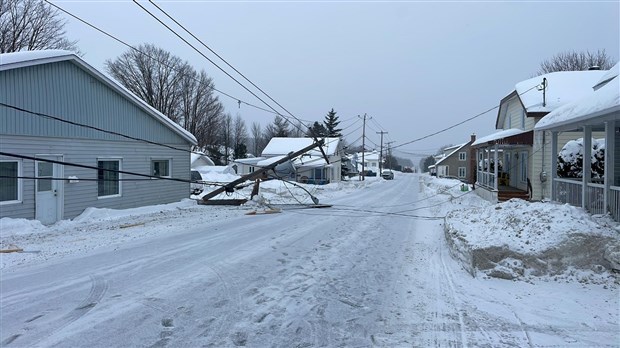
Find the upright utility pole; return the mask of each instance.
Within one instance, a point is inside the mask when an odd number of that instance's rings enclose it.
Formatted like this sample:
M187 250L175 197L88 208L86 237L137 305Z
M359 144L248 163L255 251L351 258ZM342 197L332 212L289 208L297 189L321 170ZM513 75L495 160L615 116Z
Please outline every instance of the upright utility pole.
M366 116L366 112L363 117L363 125L362 144L362 164L361 181L364 181L365 179L365 127L367 115Z
M380 131L382 132L376 132L377 134L381 134L380 150L379 165L379 171L378 175L381 175L382 171L383 155L383 134L387 134L389 132Z
M393 143L393 140L392 142L388 142L387 144L388 150L387 148L388 163L388 167L391 171L392 168L391 161L392 156L391 151L390 145L391 147L391 143Z

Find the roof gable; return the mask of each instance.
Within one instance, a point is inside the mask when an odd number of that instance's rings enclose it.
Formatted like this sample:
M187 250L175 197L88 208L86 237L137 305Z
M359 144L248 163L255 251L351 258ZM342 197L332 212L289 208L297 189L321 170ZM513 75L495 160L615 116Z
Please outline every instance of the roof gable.
M542 75L522 81L516 84L514 90L501 100L496 121L496 130L503 124L508 104L514 101L515 96L527 114L538 116L542 116L565 104L578 99L590 93L595 85L605 76L609 73L608 71L593 70L589 71L566 71L554 72ZM546 79L547 85L544 96L545 98L543 106L543 91L539 89L544 79Z
M41 51L28 51L0 54L0 71L4 71L37 65L68 61L74 64L104 84L116 91L158 121L190 143L196 145L197 143L196 139L192 134L148 104L107 75L95 69L72 52L60 50L43 50Z
M267 157L283 155L300 150L314 143L314 138L295 138L273 137L262 152L262 157ZM337 154L338 149L340 142L340 138L319 138L325 141L324 142L323 149L328 156L333 156ZM318 156L322 156L321 152L317 147L308 151L307 154Z

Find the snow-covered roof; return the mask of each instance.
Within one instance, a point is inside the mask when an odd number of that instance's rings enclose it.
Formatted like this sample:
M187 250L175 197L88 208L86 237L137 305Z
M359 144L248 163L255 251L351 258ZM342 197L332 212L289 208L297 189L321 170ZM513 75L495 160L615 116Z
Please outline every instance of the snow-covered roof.
M447 159L460 150L468 144L469 143L464 143L459 145L453 146L449 148L444 149L444 150L453 149L450 153L446 155L437 162L436 161L436 165L440 164L442 162Z
M238 163L248 165L255 165L259 162L266 159L265 157L250 157L252 158L235 159L231 162Z
M617 119L620 112L620 85L619 81L620 77L617 76L595 91L591 91L591 93L583 98L565 105L544 116L535 126L535 130L546 130L560 127L566 125L580 123L595 118L608 115L610 119L614 118Z
M197 144L196 138L192 134L148 104L105 73L101 72L90 65L72 52L61 50L43 50L39 51L26 51L0 54L0 71L15 69L30 66L45 64L64 61L71 61L83 69L91 74L103 83L111 87L139 106L146 112L188 141L193 144Z
M265 157L283 155L300 150L310 145L314 142L313 138L295 138L273 137L262 152L262 156ZM325 141L322 147L326 154L326 155L331 156L336 154L340 140L339 138L321 138ZM309 154L322 156L321 152L318 147L316 147L307 152Z
M486 143L490 141L492 141L505 138L511 136L526 133L527 131L520 129L516 129L512 128L514 129L509 129L500 131L480 138L473 142L472 145L473 146Z
M379 157L380 155L378 152L374 151L372 152L365 152L364 155L364 161L379 161ZM357 159L361 161L362 157L362 152L358 152L360 153L357 153Z
M607 82L611 81L613 78L618 76L620 72L620 62L614 65L610 70L608 70L606 74L602 76L595 86L592 86L595 90L599 88Z
M281 155L272 157L264 159L263 159L257 162L256 165L260 167L265 167L282 159L287 156L285 155Z
M523 105L528 113L535 112L550 112L559 107L567 103L578 99L591 92L592 88L608 71L593 70L591 71L568 71L554 72L539 76L517 83L515 90L521 100ZM546 105L543 107L543 92L534 87L542 84L543 78L547 79L546 97L545 95Z
M190 162L192 167L199 166L213 166L215 165L213 161L208 157L204 154L198 153L191 153L190 158Z

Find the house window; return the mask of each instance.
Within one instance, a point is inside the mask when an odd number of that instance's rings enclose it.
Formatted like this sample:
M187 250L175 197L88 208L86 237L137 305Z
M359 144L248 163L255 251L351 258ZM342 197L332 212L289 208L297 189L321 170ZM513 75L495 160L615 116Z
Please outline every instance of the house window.
M120 169L120 160L116 159L102 159L98 160L98 168L100 168L97 173L98 183L98 197L107 197L120 196L120 173L118 172Z
M461 178L465 178L466 176L466 167L459 167L458 170L458 177Z
M525 151L520 153L520 159L519 157L520 165L520 178L521 182L526 182L527 180L528 174L527 167L528 157L528 153L529 152Z
M22 193L22 184L21 179L18 179L22 170L20 161L12 161L0 161L0 204L20 203L22 199L21 197Z
M521 109L521 129L525 130L525 119L526 115L525 114L525 110Z
M459 152L459 161L466 161L467 158L466 153L467 152Z
M170 177L170 160L165 159L167 160L152 160L151 163L151 173L153 176L166 177Z
M377 167L377 163L376 162L372 162L371 165L371 167Z
M250 166L249 169L249 173L253 173L255 170L256 169L252 166Z

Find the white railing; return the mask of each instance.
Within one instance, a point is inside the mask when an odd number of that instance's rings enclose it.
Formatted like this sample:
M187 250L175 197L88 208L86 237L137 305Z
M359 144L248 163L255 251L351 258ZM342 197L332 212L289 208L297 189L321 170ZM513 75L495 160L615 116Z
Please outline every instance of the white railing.
M480 185L493 189L495 188L495 175L492 173L487 172L479 170L477 173L477 180Z
M582 183L581 181L566 179L555 178L553 181L554 189L554 195L553 199L558 202L568 204L579 207L583 206L582 205Z
M618 186L612 186L611 185L610 190L608 193L608 202L610 213L613 219L616 221L620 222L620 187Z
M604 199L604 190L605 186L601 184L588 183L586 187L586 193L585 206L587 211L591 214L606 214L606 209Z

